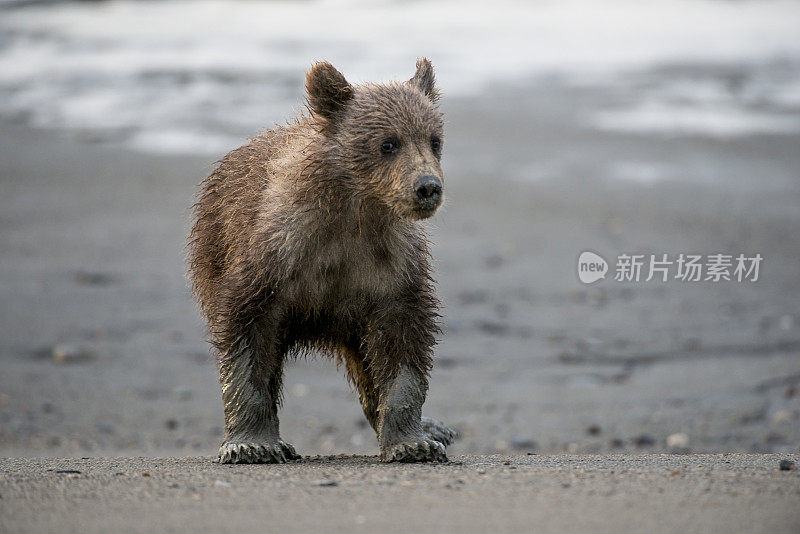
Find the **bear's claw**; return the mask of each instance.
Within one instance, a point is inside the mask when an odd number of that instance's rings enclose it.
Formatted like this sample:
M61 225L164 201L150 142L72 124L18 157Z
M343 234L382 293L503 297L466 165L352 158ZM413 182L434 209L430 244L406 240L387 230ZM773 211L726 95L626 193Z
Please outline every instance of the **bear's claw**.
M283 463L300 458L293 446L279 439L273 442L263 443L240 443L242 442L225 443L220 447L219 454L219 463L243 464L262 463Z
M447 462L444 445L436 440L423 438L418 440L401 442L393 447L385 454L381 454L381 460L385 462L402 462L406 463L415 462Z
M423 416L422 419L422 426L423 430L431 440L440 442L445 446L447 446L460 437L459 431L449 427L437 420L429 417Z

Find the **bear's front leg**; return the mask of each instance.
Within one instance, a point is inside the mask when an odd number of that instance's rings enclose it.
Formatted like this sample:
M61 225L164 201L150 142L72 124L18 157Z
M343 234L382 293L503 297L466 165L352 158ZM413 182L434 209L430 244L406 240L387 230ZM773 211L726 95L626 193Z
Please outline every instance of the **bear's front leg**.
M225 438L219 452L219 463L281 463L299 458L293 447L280 438L278 417L277 413L283 369L283 356L271 351L258 350L256 340L241 341L236 350L220 359L219 367L226 426Z
M425 374L408 366L402 366L397 373L380 388L377 425L377 430L381 462L446 462L445 445L431 437L424 427L421 412L427 389L427 379Z

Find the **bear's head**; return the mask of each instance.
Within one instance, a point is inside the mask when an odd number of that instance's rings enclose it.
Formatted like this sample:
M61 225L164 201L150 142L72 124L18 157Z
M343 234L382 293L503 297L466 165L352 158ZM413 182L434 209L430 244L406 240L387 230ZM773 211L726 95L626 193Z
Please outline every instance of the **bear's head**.
M328 169L343 179L361 199L403 218L417 220L432 216L443 200L443 177L440 161L443 144L443 118L437 106L439 95L435 83L433 68L428 59L418 59L416 74L409 80L402 83L352 85L329 62L316 63L307 74L306 85L308 104L312 119L319 131Z

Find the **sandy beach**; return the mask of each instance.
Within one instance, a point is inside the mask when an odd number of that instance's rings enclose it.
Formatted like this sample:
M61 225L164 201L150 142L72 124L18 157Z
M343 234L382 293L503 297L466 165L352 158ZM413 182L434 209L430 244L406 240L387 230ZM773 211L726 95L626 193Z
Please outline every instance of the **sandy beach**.
M797 138L756 136L724 143L700 139L658 139L661 158L702 156L738 172L725 182L705 187L680 183L620 184L607 179L608 162L620 151L646 151L654 142L643 136L589 136L570 125L568 105L583 98L543 90L491 99L447 101L446 205L429 224L445 315L426 412L459 428L464 438L452 446L452 454L528 452L666 452L669 435L686 434L680 448L694 452L798 452L800 441L800 318L797 314L800 243L800 190L795 182L781 184L774 169L800 170ZM219 443L222 421L214 363L184 277L184 244L192 195L213 164L212 159L143 155L5 123L2 128L1 160L0 352L4 371L0 379L0 455L210 454ZM293 363L287 371L282 431L303 454L375 453L374 438L344 377L330 362L320 359ZM583 250L594 250L609 258L620 253L759 252L765 259L758 282L615 282L612 276L586 287L576 275L576 259ZM577 164L587 162L568 178L523 180L519 170L547 164L547 153L568 139Z
M339 532L409 531L434 532L530 532L531 528L546 532L584 531L603 532L796 532L800 522L796 504L800 481L796 471L777 470L778 455L652 455L460 456L445 465L384 465L369 457L315 457L280 466L235 466L214 464L211 457L161 458L40 459L1 459L0 467L6 475L0 483L0 522L5 532L29 531L42 532L244 531Z
M605 514L623 518L605 525L660 531L703 530L790 531L797 528L798 471L777 472L779 459L800 460L800 239L799 136L763 134L724 139L593 132L580 125L580 116L612 96L544 84L525 92L497 88L490 98L446 98L446 205L429 224L444 311L443 328L425 412L458 428L463 437L448 449L452 463L440 466L383 466L375 463L376 442L341 371L323 359L298 361L287 368L281 433L303 455L322 457L283 467L221 467L211 462L223 432L222 412L214 362L184 279L184 243L195 186L213 167L213 158L149 155L83 141L79 132L45 132L7 121L0 124L0 409L1 523L6 531L138 531L146 524L205 527L227 525L227 511L234 510L243 528L267 518L280 524L311 527L334 515L333 530L358 529L358 525L389 525L411 505L417 525L443 520L450 527L493 524L519 529L536 522L550 529L591 527L590 518ZM760 253L764 260L758 282L614 282L613 275L588 287L576 277L577 255L590 249L610 260L621 253ZM618 161L656 161L675 176L663 181L620 180ZM773 453L769 455L688 457L686 453ZM313 484L323 477L338 481L334 489ZM109 511L101 520L91 513L99 504ZM59 478L51 470L79 470Z

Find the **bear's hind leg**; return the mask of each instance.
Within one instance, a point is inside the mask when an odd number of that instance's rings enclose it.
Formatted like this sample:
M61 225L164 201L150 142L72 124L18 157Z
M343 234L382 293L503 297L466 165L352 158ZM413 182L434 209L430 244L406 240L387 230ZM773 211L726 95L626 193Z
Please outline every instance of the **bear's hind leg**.
M450 445L454 441L460 437L460 435L458 431L433 418L425 416L421 416L422 430L432 439L441 443L446 446Z
M344 356L348 378L355 385L364 414L371 427L377 431L377 420L378 392L375 386L372 375L365 366L363 355L357 349L351 348L346 348L342 350Z
M254 339L240 342L235 350L220 359L219 367L226 426L225 438L219 452L219 463L281 463L299 458L293 447L279 437L278 402L282 380L284 355L272 350L263 350Z
M423 426L421 411L427 389L427 378L415 369L404 366L389 380L380 387L377 423L377 431L380 450L380 460L387 462L446 462L445 445L426 432Z
M364 356L356 349L348 348L343 350L348 376L357 389L359 399L366 418L373 429L378 430L377 426L379 394L372 376L364 363ZM421 416L422 431L431 439L447 446L459 437L459 433L454 429L431 417Z

